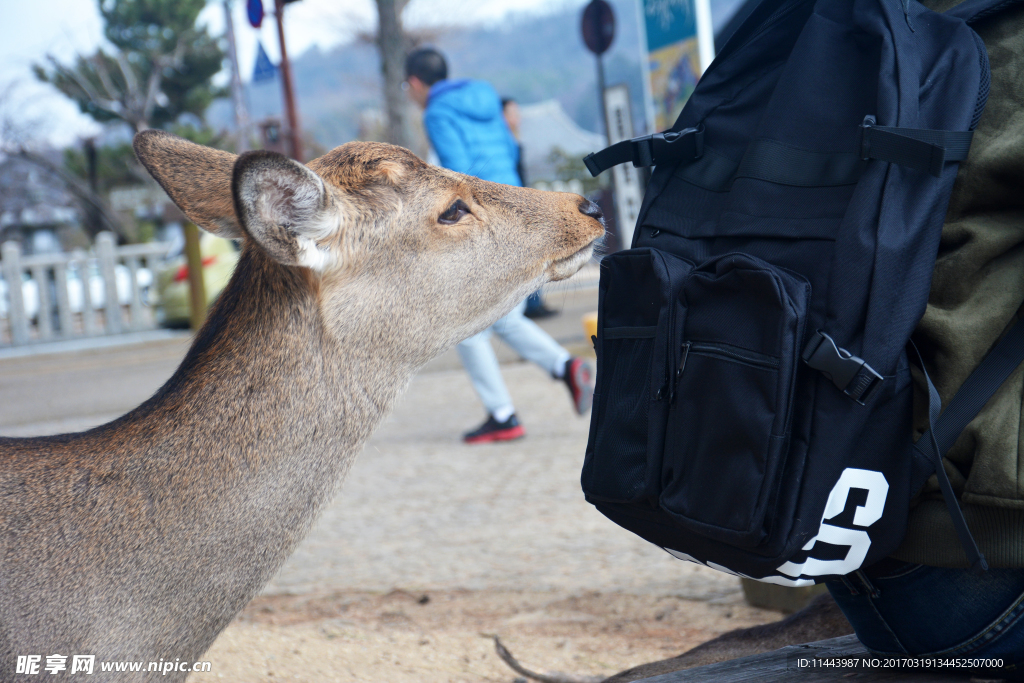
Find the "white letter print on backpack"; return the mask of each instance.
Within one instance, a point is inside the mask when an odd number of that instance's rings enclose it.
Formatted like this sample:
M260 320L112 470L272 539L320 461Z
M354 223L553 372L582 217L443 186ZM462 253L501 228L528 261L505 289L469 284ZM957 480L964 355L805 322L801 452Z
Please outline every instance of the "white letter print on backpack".
M843 559L825 560L809 557L802 563L787 562L776 569L786 576L769 576L755 580L773 584L796 587L814 585L814 579L799 579L800 575L812 577L847 574L861 567L872 541L866 531L835 526L825 522L844 512L851 489L864 489L868 495L863 505L858 506L854 514L853 526L868 528L882 517L889 486L885 478L880 472L846 467L829 495L819 527L818 533L803 546L803 550L812 551L818 541L837 546L846 546L850 548ZM678 558L699 563L696 559L684 553L666 548L669 553ZM708 562L706 566L746 578L750 578L712 562Z

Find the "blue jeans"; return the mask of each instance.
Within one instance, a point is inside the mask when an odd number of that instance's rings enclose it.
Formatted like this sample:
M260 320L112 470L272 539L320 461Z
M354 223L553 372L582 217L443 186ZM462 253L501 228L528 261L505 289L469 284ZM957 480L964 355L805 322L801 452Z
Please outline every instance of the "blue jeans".
M525 301L519 304L514 310L480 333L461 342L457 347L458 353L476 391L488 412L492 415L501 408L511 408L512 400L502 377L499 364L489 340L492 332L496 333L523 358L536 364L552 375L560 374L565 362L571 355L536 324L524 316Z
M879 564L827 583L828 588L865 647L877 653L955 658L1003 658L1004 666L1016 668L1005 673L1014 677L1024 673L1024 569L991 569L980 577L965 569L939 568L884 559Z
M531 311L540 309L544 307L544 303L541 296L541 289L527 296L525 307L526 311Z

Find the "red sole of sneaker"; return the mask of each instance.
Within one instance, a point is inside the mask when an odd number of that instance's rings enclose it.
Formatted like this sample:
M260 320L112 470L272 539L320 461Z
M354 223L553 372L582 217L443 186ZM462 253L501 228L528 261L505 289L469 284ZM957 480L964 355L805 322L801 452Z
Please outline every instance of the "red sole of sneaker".
M514 440L525 436L525 431L522 425L507 429L499 430L482 435L473 437L464 437L464 442L471 444Z
M578 414L582 415L589 411L592 406L593 398L593 393L591 372L588 367L582 365L573 371L573 377L574 383L578 390L573 395L575 409Z

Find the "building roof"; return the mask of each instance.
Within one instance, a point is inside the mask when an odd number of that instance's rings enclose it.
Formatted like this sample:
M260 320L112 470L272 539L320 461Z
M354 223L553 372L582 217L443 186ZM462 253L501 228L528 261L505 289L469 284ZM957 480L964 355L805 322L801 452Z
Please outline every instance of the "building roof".
M556 146L567 154L581 158L606 146L604 136L579 127L566 113L558 101L552 99L532 104L520 104L521 121L520 128L520 140L523 146L525 171L530 184L540 181L549 181L554 179L554 166L547 160L551 152Z

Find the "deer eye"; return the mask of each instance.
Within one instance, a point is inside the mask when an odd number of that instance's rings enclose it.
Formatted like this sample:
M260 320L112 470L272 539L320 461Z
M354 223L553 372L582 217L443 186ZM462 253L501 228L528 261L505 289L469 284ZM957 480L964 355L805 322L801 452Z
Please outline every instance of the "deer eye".
M465 215L470 213L467 205L460 199L450 206L445 212L440 215L439 220L440 223L448 225L456 223Z

